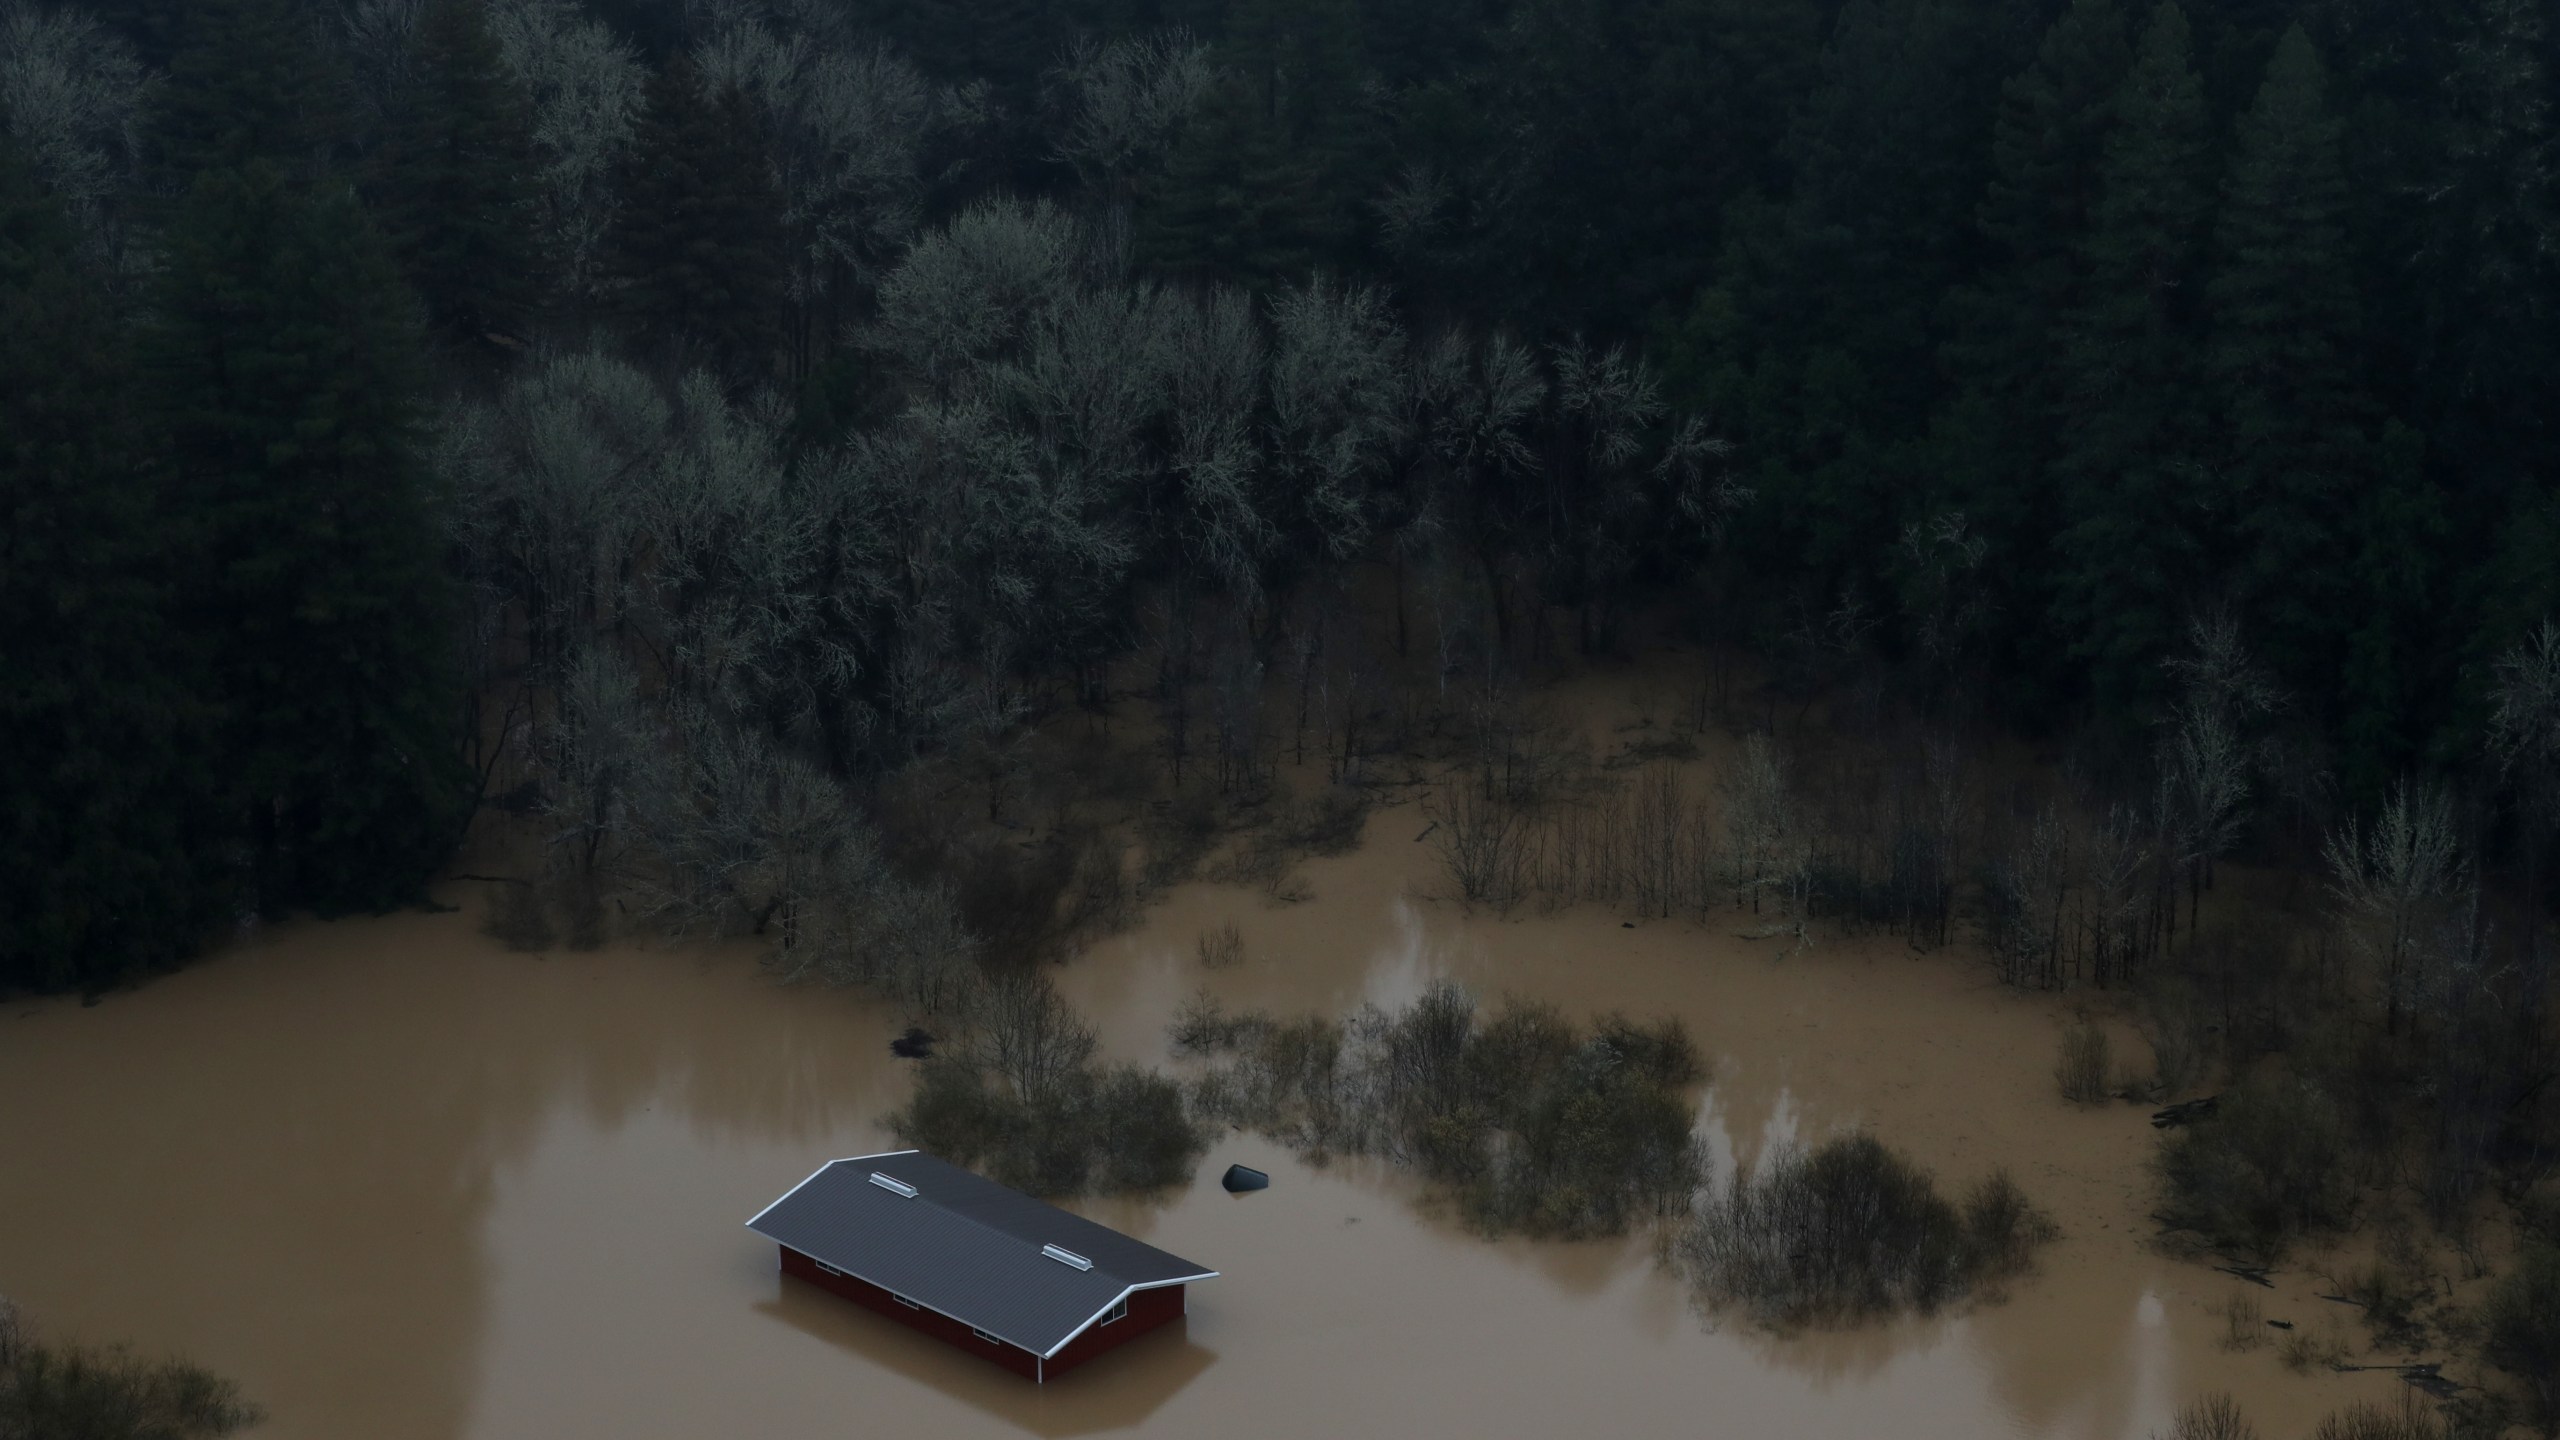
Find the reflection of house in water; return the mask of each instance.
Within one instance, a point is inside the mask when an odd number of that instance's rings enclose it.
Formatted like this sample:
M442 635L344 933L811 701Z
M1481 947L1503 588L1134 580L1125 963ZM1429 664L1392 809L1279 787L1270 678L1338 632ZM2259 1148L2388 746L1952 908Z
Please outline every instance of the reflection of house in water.
M1216 1273L919 1152L905 1151L835 1161L819 1169L747 1223L749 1228L779 1245L782 1271L1036 1380L1045 1381L1185 1314L1187 1284Z

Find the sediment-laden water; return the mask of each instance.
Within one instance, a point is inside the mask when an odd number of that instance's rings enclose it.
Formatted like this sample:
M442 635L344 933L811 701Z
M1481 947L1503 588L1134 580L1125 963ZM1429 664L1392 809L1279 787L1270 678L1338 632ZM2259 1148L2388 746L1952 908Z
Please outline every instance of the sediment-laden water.
M1189 1191L1150 1202L1087 1201L1085 1211L1224 1273L1195 1291L1186 1323L1041 1388L775 1275L773 1252L741 1222L823 1160L892 1146L879 1124L909 1081L887 1047L901 1017L851 994L774 987L743 948L516 956L485 939L466 912L283 926L130 995L0 1006L0 1286L51 1334L182 1353L235 1378L270 1411L265 1437L690 1437L809 1429L926 1435L1255 1434L2143 1437L2199 1390L2233 1390L2271 1440L2358 1396L2390 1396L2389 1376L2289 1375L2266 1349L2226 1351L2220 1307L2239 1282L2149 1249L2149 1126L2136 1108L2071 1109L2053 1091L2060 1002L2007 994L1961 952L1916 956L1896 942L1827 942L1779 962L1779 946L1677 921L1630 927L1596 908L1498 921L1444 903L1412 809L1374 816L1363 850L1300 868L1311 898L1282 907L1250 887L1188 885L1058 973L1114 1056L1167 1064L1162 1027L1204 985L1233 1007L1329 1012L1410 998L1436 976L1590 1012L1679 1015L1715 1064L1700 1124L1723 1176L1777 1139L1866 1124L1956 1183L2006 1164L2065 1231L2003 1301L1932 1319L1787 1339L1703 1320L1645 1242L1483 1241L1428 1205L1410 1179L1365 1161L1317 1169L1260 1138L1222 1138ZM2307 1271L2261 1294L2268 1317L2335 1324ZM1195 941L1228 921L1245 937L1241 962L1204 970ZM1235 1159L1273 1172L1270 1191L1232 1198L1214 1180Z

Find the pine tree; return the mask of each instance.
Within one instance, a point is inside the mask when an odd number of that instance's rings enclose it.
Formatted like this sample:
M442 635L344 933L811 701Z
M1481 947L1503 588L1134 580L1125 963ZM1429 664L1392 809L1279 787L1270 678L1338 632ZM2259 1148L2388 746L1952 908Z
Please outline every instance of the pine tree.
M2004 83L1992 141L1993 176L1974 220L1986 252L1984 273L1950 297L1945 364L1959 392L1936 419L1934 442L1953 502L1997 557L1986 570L1999 590L1992 607L2008 663L2052 683L2061 670L2037 641L2036 619L2050 607L2045 564L2059 522L2050 477L2060 439L2052 422L2060 400L2059 366L2066 322L2087 302L2087 247L2114 100L2131 63L2131 43L2120 0L2076 0L2047 30L2033 64Z
M199 536L204 561L185 600L211 637L211 692L222 708L223 772L257 866L256 898L264 909L306 904L326 910L386 906L411 899L454 840L463 797L452 723L460 708L449 654L451 605L418 453L416 311L354 199L343 186L297 187L270 163L202 174L169 227L157 318L144 340L145 373L185 499L176 518Z
M135 435L132 376L106 289L79 270L71 230L31 182L0 131L0 635L0 793L0 992L103 987L186 955L221 913L225 876L205 785L204 720L191 648L171 623L167 576L183 558L183 534L160 510L157 477Z
M2101 196L2087 248L2089 297L2071 321L2065 346L2059 470L2065 507L2055 619L2073 654L2089 665L2100 700L2119 708L2147 693L2205 587L2211 568L2202 546L2217 520L2204 474L2199 391L2193 358L2193 296L2207 204L2203 173L2207 118L2186 18L2174 3L2155 10L2118 98L2101 174Z
M521 334L537 297L528 120L487 27L483 0L431 0L417 22L406 80L389 101L387 131L367 164L367 198L377 223L440 334L461 339Z
M2370 401L2355 378L2359 307L2345 227L2347 187L2339 150L2340 127L2327 106L2325 70L2307 35L2295 26L2280 41L2256 101L2239 125L2215 239L2216 267L2208 291L2212 330L2207 369L2222 428L2215 451L2242 546L2238 577L2257 642L2288 682L2308 686L2337 673L2351 612L2353 515L2371 478Z
M315 174L328 165L345 133L349 82L335 54L315 43L314 21L290 0L189 0L177 25L178 41L150 128L148 158L164 192L184 194L194 175L213 167L263 160L297 177Z
M636 332L663 354L679 356L694 346L720 368L738 375L764 374L776 352L785 281L785 236L780 195L749 103L738 94L709 95L691 63L679 56L653 77L611 244L610 266L618 286L618 304Z
M1189 122L1159 175L1142 186L1137 213L1138 253L1149 265L1192 278L1258 286L1306 274L1335 242L1339 233L1317 169L1280 134L1249 87L1232 82L1220 86Z
M2119 0L2076 0L2046 33L2034 64L2004 85L1993 148L1995 175L1977 215L1977 228L1995 250L1994 277L1976 299L1975 332L1960 349L1960 368L2028 414L2050 409L2036 395L2050 375L2056 329L2083 300L2084 249L2098 194L2101 160L2117 93L2131 63L2130 41Z

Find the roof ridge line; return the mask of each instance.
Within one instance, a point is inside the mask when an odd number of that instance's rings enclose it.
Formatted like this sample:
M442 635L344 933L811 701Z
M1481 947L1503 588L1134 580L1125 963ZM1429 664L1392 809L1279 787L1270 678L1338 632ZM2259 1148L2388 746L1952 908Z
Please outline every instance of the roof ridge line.
M1011 1242L1024 1247L1032 1258L1044 1260L1049 1259L1041 1251L1040 1243L1026 1240L1010 1231L999 1228L980 1219L976 1216L950 1207L946 1205L936 1204L935 1208L939 1213L988 1233L1000 1236ZM1092 1270L1084 1273L1101 1274L1126 1286L1155 1282L1141 1282L1115 1269L1106 1269L1103 1262L1095 1257L1087 1256L1088 1260L1092 1261ZM848 1160L831 1161L829 1166L821 1167L820 1174L834 1165L850 1163ZM892 1154L921 1154L921 1151L910 1150L898 1152L888 1152ZM921 1200L927 1198L929 1192L925 1192L914 1198ZM1053 1205L1052 1209L1060 1209L1061 1213L1073 1214ZM964 1167L953 1166L954 1169L962 1169L964 1173L968 1173ZM861 1159L885 1158L884 1157L855 1157ZM1053 1264L1063 1264L1063 1262L1049 1261ZM1046 1200L1037 1203L1048 1204ZM1077 1216L1079 1220L1087 1217ZM1099 1222L1087 1221L1098 1225ZM1039 1197L1027 1197L1035 1200ZM948 1165L950 1162L939 1162ZM1147 1243L1139 1240L1140 1244ZM1133 1239L1136 1237L1123 1237ZM921 1192L923 1187L918 1187Z

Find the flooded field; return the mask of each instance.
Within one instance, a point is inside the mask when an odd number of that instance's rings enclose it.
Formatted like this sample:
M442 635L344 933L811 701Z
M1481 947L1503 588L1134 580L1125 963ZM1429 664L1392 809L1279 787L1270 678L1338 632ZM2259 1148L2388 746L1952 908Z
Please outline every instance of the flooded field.
M1258 1137L1222 1137L1187 1194L1078 1208L1224 1273L1194 1290L1188 1322L1042 1389L780 1277L744 1219L823 1160L892 1146L879 1124L909 1082L887 1045L901 1017L853 994L774 987L743 948L510 955L466 912L281 927L130 995L0 1007L0 1284L48 1334L181 1353L237 1379L271 1414L261 1437L708 1436L808 1426L942 1436L1261 1433L1791 1436L2143 1437L2200 1390L2231 1389L2271 1440L2358 1396L2395 1397L2389 1375L2290 1375L2266 1349L2226 1351L2221 1307L2239 1282L2148 1249L2150 1128L2135 1107L2069 1108L2050 1077L2065 1004L2001 992L1978 960L1828 938L1802 954L1678 921L1629 928L1599 908L1499 921L1445 903L1413 808L1373 815L1362 850L1300 867L1309 898L1281 907L1253 888L1190 884L1058 973L1113 1055L1166 1065L1163 1026L1204 985L1230 1004L1301 1013L1408 999L1436 976L1590 1012L1679 1015L1715 1063L1700 1124L1722 1177L1778 1139L1867 1125L1957 1183L2005 1164L2065 1232L2004 1301L1925 1321L1784 1339L1702 1319L1643 1239L1581 1244L1481 1240L1429 1207L1408 1179L1364 1162L1317 1169ZM2316 1256L2261 1296L2268 1317L2329 1326L2352 1314L2317 1298ZM1245 938L1241 962L1204 970L1199 935L1231 921ZM1230 1198L1214 1178L1236 1159L1274 1173L1269 1192Z

